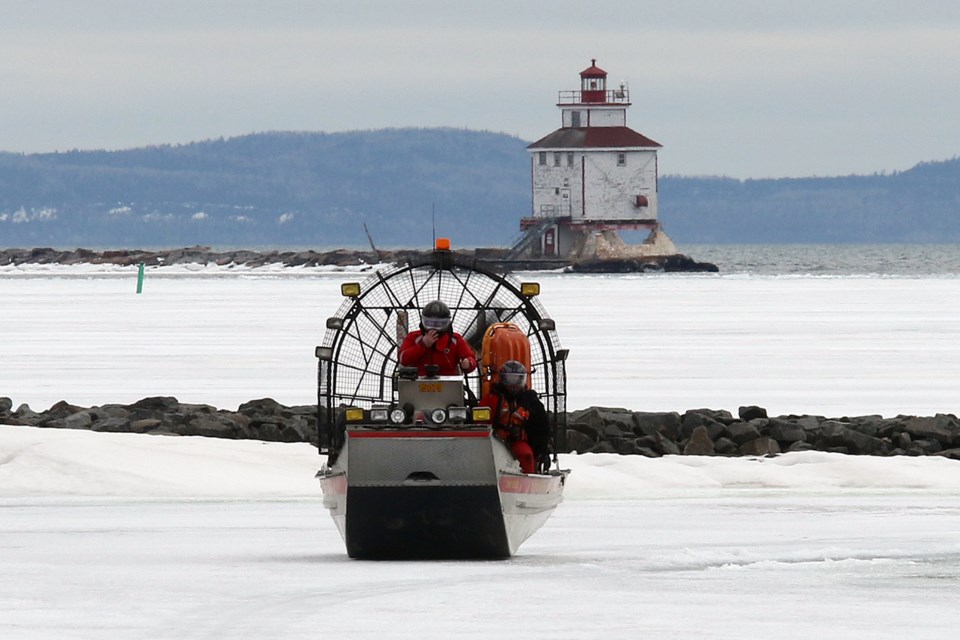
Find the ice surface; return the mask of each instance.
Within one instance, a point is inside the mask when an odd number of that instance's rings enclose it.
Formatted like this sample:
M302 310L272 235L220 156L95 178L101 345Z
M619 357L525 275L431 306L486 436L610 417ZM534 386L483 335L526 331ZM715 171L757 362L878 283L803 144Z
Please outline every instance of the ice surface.
M563 639L660 637L675 638L953 638L960 616L955 604L960 582L960 463L940 458L867 458L817 452L792 453L774 458L628 457L609 454L560 457L572 469L566 497L550 521L507 562L366 562L349 560L312 477L321 460L309 445L0 426L0 627L4 638L293 638L332 635L348 638L489 638L525 630Z
M311 446L0 426L0 638L417 638L540 636L555 638L793 638L948 639L960 628L960 463L940 458L867 458L808 451L769 458L561 456L572 470L563 505L514 558L501 562L362 562L349 560L312 477L321 461ZM643 411L762 404L774 413L870 414L955 412L960 367L960 280L951 278L597 277L537 274L545 307L555 316L564 346L570 347L570 406L617 405ZM0 394L42 409L61 399L88 406L164 394L226 408L266 395L288 404L315 402L313 346L323 337L323 321L339 305L338 282L358 276L319 272L149 271L143 295L135 295L135 270L8 270L0 272Z
M597 405L653 411L681 411L704 407L736 411L741 404L764 405L771 414L804 413L829 416L956 413L960 355L960 278L748 276L586 276L536 273L520 276L542 282L541 302L556 321L562 345L570 349L568 410ZM0 335L3 341L0 393L40 411L61 400L83 405L131 402L150 395L175 395L181 402L204 403L231 410L254 398L271 397L286 405L316 402L314 346L323 341L324 322L340 305L339 283L368 276L301 269L237 270L181 267L148 271L143 294L135 295L136 267L96 272L90 266L75 270L47 267L0 270Z

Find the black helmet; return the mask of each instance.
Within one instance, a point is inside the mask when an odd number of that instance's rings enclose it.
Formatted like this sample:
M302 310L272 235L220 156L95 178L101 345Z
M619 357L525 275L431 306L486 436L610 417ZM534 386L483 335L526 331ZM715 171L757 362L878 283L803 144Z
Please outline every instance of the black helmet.
M451 321L451 315L449 307L443 302L439 300L435 300L428 303L424 308L422 313L421 322L422 327L426 330L436 330L440 332L446 331L450 327Z
M508 360L502 364L499 370L499 380L507 389L513 393L517 393L526 386L527 372L523 364L515 360Z

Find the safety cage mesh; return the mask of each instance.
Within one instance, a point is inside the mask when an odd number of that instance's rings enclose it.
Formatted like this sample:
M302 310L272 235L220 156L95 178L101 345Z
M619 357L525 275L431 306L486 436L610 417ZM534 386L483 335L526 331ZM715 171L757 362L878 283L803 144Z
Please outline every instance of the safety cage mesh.
M393 377L398 366L397 351L407 329L414 330L420 326L420 311L427 302L442 299L451 309L453 330L464 336L479 356L484 332L494 322L513 322L528 336L531 347L531 385L541 396L553 423L556 437L562 440L565 428L566 379L564 369L564 354L555 331L541 326L541 321L548 317L538 299L521 294L521 284L513 275L500 273L482 262L450 253L436 252L431 255L394 264L377 271L360 284L360 295L346 298L328 324L322 345L333 357L319 362L318 403L323 409L320 427L320 447L322 451L331 447L337 407L350 406L369 408L374 405L386 405L395 401ZM480 394L480 370L468 374L468 385L476 396Z

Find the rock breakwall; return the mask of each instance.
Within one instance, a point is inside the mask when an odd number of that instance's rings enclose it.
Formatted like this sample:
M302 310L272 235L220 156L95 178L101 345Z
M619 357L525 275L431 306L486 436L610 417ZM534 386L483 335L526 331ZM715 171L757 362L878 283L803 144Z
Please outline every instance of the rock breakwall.
M694 409L683 412L642 412L619 408L593 407L567 414L566 444L562 452L593 452L654 457L673 455L765 456L791 451L818 450L857 455L908 456L939 455L960 461L960 421L953 413L930 416L864 416L831 418L809 415L768 416L765 409L755 406L740 407L736 417L726 410ZM317 442L317 410L315 405L285 406L269 398L251 400L230 411L203 404L185 404L172 397L149 397L128 405L110 404L85 408L62 401L39 413L23 403L15 410L11 398L0 397L0 424L101 431L183 435L288 442Z

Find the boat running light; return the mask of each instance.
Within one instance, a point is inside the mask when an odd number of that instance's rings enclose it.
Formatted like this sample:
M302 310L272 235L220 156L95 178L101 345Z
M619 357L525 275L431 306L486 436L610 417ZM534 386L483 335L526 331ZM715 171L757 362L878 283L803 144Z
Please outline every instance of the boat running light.
M465 407L450 406L448 410L449 414L449 419L453 422L466 422L468 415L468 409Z
M345 297L357 298L360 294L360 284L356 282L341 283L341 294Z
M525 297L533 297L539 295L540 291L540 287L539 283L533 282L529 282L525 283L521 283L521 294Z
M472 422L491 422L491 411L489 407L473 407L472 410Z
M359 422L363 421L364 417L364 410L361 408L357 408L354 407L345 409L344 414L346 422Z

